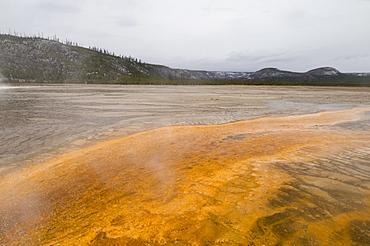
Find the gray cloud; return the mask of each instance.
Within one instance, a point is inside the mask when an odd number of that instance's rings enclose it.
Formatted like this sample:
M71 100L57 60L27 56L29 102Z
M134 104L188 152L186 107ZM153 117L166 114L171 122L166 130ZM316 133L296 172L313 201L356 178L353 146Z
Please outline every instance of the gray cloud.
M50 1L42 0L44 1L39 1L39 2L35 4L34 8L41 12L47 11L46 12L46 13L50 13L69 14L73 14L80 13L81 11L81 9L74 4L73 3L58 2L54 1Z
M370 54L350 54L352 55L347 55L336 57L335 60L352 60L363 59L370 58Z
M297 22L301 22L303 20L307 18L307 12L301 9L293 9L288 11L284 13L283 12L283 17L284 21L288 23L289 24L293 24L291 23L297 24Z
M228 57L227 60L234 62L266 62L277 61L286 60L286 58L284 58L286 54L286 52L278 51L258 50L253 50L251 51L235 52L231 52Z
M139 24L135 19L131 18L119 18L116 23L118 26L126 28L127 27L134 27L138 25Z
M342 71L367 71L370 58L367 54L370 41L370 9L369 0L328 0L324 1L314 0L287 0L283 1L269 0L232 0L228 1L214 0L190 0L184 1L162 0L107 0L103 2L96 0L66 0L62 1L52 0L0 0L0 31L15 30L19 33L34 34L41 32L46 36L57 36L61 39L69 39L87 46L97 46L108 49L118 54L132 55L144 61L166 65L178 68L245 71L271 66L287 69L303 71L322 65L336 67Z

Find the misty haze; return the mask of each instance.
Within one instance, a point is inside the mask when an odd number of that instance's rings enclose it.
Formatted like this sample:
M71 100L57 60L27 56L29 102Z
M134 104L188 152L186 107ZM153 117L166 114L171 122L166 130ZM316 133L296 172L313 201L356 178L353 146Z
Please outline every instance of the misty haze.
M338 1L330 0L274 1L240 0L136 1L34 0L0 0L0 245L8 246L85 245L91 246L114 245L183 245L202 246L208 245L285 246L370 245L370 52L370 0Z
M273 245L279 243L285 245L329 245L333 242L363 245L369 243L369 167L369 88L210 86L66 85L17 85L1 86L1 177L0 194L1 244L8 245L142 245L149 244L218 245L227 243L231 245Z

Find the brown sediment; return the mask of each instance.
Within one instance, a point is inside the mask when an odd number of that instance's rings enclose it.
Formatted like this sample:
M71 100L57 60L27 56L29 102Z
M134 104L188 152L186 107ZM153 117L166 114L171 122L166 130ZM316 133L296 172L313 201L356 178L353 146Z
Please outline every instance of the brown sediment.
M162 245L166 244L189 245L341 245L370 243L369 219L370 205L369 182L370 172L368 164L370 153L368 131L339 127L344 123L360 121L369 108L357 108L352 110L275 118L264 118L221 125L201 126L178 126L161 128L136 134L122 139L99 143L91 147L69 153L53 160L14 174L0 182L0 243L7 245L148 245Z

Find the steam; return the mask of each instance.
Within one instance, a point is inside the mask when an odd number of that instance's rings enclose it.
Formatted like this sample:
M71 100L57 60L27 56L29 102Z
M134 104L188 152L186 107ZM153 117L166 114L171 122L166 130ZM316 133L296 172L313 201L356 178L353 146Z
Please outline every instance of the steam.
M5 78L1 73L0 71L0 89L6 89L6 85L4 84Z
M0 89L6 89L11 88L11 86L9 86L6 82L7 80L5 76L4 77L0 71ZM2 91L4 90L0 90Z

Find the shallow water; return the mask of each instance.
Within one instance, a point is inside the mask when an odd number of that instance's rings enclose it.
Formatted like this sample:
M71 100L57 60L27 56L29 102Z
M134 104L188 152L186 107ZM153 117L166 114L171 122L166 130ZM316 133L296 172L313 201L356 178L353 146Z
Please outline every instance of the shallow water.
M332 245L366 245L370 243L370 209L369 131L370 109L364 108L369 102L367 89L334 88L226 87L84 86L55 86L51 87L31 88L30 93L19 87L0 99L10 118L2 120L7 148L1 149L13 153L3 165L13 161L12 165L20 167L31 166L23 171L14 173L1 180L0 191L0 242L6 245L139 245ZM37 165L44 157L36 157L43 152L50 154L49 161ZM333 110L346 110L332 113L306 114ZM232 124L202 126L198 124L218 124L236 122ZM360 106L364 109L348 110Z
M54 85L50 86L34 85L4 85L0 93L0 177L42 161L69 150L89 145L93 142L122 137L144 130L173 125L189 125L218 124L260 117L264 117L311 113L322 111L346 109L370 105L369 88L329 88L307 87L274 87L262 86L258 87L234 86L124 86L100 85Z

